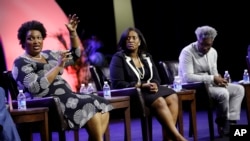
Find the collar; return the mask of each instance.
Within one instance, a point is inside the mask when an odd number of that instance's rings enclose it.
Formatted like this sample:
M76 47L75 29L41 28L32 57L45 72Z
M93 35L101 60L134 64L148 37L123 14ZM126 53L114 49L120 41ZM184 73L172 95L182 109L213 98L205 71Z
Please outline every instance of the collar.
M192 44L193 48L195 48L195 50L196 50L198 55L201 56L203 56L207 54L203 54L203 53L199 51L198 45L198 41L197 41L193 43Z

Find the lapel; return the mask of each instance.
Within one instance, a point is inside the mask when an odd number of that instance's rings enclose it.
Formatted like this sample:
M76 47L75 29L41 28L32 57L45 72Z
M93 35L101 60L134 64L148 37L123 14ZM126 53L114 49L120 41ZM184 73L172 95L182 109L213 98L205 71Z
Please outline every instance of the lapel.
M137 77L138 81L136 82L141 83L140 77L139 74L135 68L132 63L132 61L131 57L128 56L124 54L126 62L128 65L130 67Z
M125 54L124 54L126 62L128 65L130 67L137 77L138 81L138 83L142 83L141 82L139 74L135 68L135 66L133 64L131 57L130 57ZM143 54L142 57L144 63L146 60L146 64L145 62L144 65L148 65L150 72L150 78L146 81L149 83L153 76L152 63L149 56L146 56L146 54Z

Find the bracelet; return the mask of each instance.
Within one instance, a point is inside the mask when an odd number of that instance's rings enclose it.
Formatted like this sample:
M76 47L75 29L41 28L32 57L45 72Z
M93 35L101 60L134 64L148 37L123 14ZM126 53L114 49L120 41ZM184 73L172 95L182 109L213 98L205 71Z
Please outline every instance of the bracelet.
M77 35L76 31L70 31L70 38L76 38L77 36Z
M70 37L71 39L76 37L76 35L70 35Z

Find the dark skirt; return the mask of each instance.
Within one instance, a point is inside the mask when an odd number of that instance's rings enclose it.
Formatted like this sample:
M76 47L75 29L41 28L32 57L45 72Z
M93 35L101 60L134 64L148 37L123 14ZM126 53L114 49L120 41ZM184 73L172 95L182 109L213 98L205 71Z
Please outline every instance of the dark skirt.
M165 86L159 86L158 88L158 92L153 94L149 93L148 91L142 90L142 93L145 100L145 104L150 107L151 105L157 98L162 97L166 97L172 94L173 94L177 93L172 89Z

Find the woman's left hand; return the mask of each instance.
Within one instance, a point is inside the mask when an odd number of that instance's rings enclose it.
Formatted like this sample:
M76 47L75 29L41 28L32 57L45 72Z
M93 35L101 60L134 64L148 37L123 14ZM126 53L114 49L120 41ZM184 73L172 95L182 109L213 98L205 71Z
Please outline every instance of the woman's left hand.
M70 55L71 55L71 51L70 53L69 50L64 50L59 52L61 53L60 54L58 60L57 66L64 67L66 62L70 60L71 59L72 59Z
M69 15L69 19L68 17L69 21L69 23L67 24L65 24L67 28L69 31L70 32L75 32L77 28L78 24L80 21L76 14L72 14L74 15Z
M150 90L149 88L150 92L155 93L159 92L158 91L158 87L156 83L149 83L150 85Z

